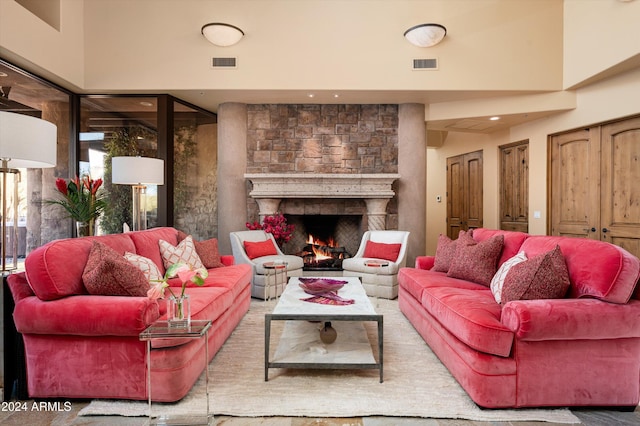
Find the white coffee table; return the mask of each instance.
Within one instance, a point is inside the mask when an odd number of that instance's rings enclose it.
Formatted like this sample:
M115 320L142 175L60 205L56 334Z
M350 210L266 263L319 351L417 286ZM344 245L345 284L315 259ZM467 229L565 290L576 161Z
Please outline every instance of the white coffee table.
M376 313L358 277L345 277L335 278L349 282L337 293L341 298L354 299L356 303L349 305L328 305L308 302L301 300L311 296L301 290L298 277L291 277L273 312L265 315L265 381L268 381L268 368L337 369L379 369L380 383L383 383L383 316ZM338 338L333 344L323 344L320 340L317 325L312 322L331 322L338 332ZM271 323L275 320L286 321L274 358L270 360ZM366 321L376 322L378 330L378 356L376 360L362 323Z

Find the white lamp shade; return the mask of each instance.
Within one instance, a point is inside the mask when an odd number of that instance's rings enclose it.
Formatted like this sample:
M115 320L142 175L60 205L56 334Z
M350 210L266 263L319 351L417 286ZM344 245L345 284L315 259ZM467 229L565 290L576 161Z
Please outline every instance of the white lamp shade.
M446 28L439 24L428 23L417 25L408 29L404 34L405 38L411 43L419 47L431 47L441 42L446 34Z
M130 156L126 157L112 157L112 183L117 184L140 185L164 185L164 161L161 159L145 157L137 157Z
M239 42L244 35L244 32L239 28L230 24L220 23L210 23L202 26L201 32L208 41L218 46L224 47L233 45Z
M7 159L9 168L48 168L56 165L57 128L53 123L34 117L0 110L0 159Z

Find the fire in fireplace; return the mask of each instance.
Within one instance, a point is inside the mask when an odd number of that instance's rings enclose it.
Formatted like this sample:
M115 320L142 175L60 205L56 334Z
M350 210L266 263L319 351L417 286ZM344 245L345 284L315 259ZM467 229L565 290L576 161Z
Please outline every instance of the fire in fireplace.
M342 260L346 258L350 257L345 248L339 246L331 236L326 241L312 235L308 234L307 242L302 251L297 255L303 258L304 265L303 270L321 271L326 270L342 270Z

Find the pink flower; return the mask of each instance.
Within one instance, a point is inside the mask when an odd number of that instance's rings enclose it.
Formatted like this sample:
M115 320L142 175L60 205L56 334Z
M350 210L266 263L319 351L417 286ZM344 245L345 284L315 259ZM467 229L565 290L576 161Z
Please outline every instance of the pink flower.
M152 285L151 286L147 293L147 297L152 300L156 300L162 298L164 298L164 291L165 287L168 287L168 284L164 281L159 281Z

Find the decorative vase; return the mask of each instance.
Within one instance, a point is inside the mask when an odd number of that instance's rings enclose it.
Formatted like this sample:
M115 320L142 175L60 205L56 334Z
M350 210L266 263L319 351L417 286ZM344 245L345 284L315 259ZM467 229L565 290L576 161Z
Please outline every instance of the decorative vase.
M182 327L187 328L190 324L190 302L189 295L178 296L178 297L171 295L168 299L167 319L168 319L169 326L176 327Z
M337 331L332 327L331 322L325 322L323 327L320 331L320 338L322 342L326 344L330 344L334 342L336 340L337 336Z
M80 237L90 236L93 235L92 228L93 228L91 223L90 222L86 222L76 221L76 226L77 236Z

